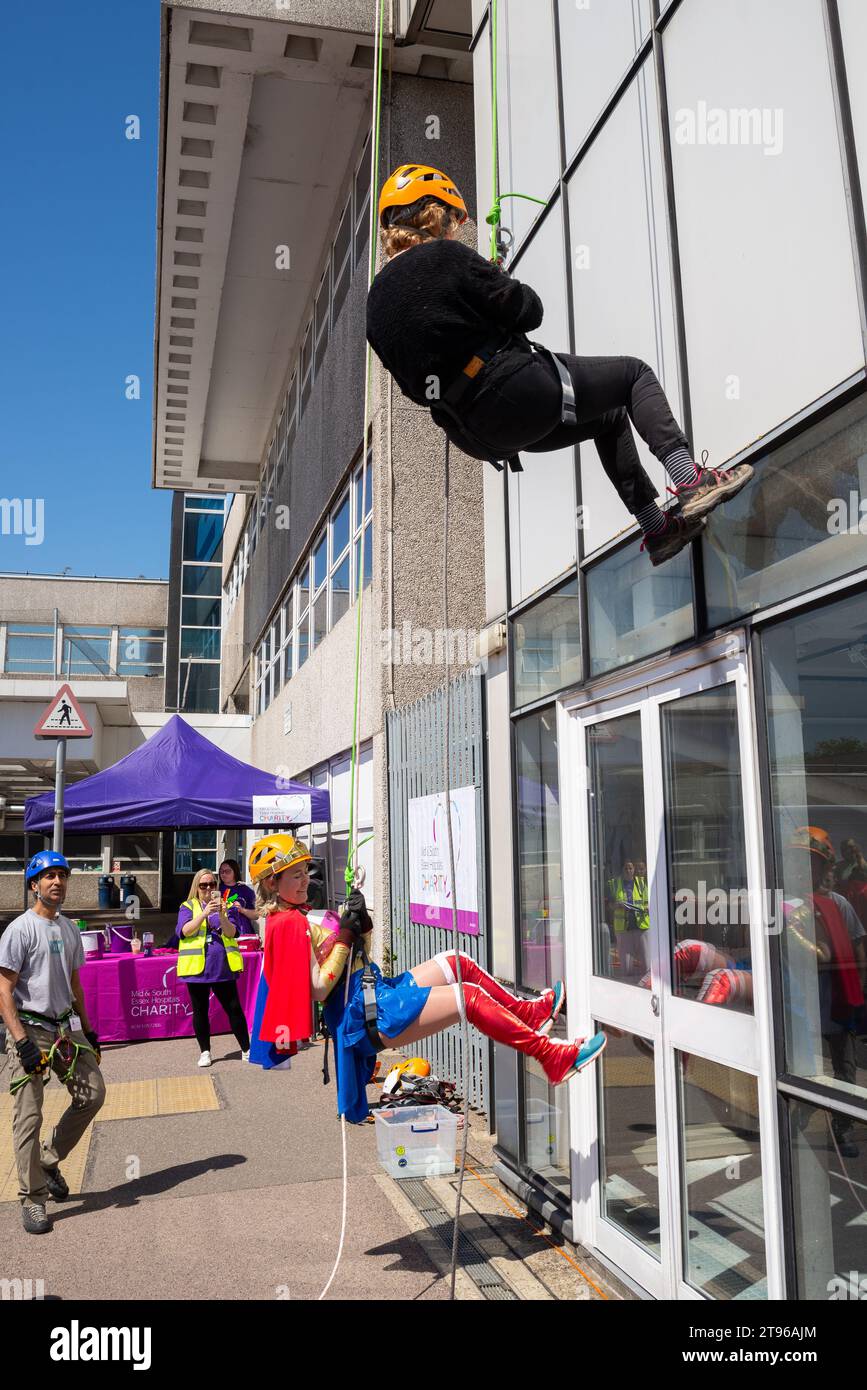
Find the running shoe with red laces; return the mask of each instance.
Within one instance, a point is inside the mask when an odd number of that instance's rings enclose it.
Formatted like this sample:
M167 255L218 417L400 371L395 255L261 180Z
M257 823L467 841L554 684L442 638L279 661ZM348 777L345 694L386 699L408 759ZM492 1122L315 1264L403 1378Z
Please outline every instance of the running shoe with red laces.
M716 507L739 493L753 477L754 469L750 464L739 464L727 470L707 468L706 463L708 455L706 450L702 455L702 462L694 482L667 489L676 499L683 517L688 520L706 516Z

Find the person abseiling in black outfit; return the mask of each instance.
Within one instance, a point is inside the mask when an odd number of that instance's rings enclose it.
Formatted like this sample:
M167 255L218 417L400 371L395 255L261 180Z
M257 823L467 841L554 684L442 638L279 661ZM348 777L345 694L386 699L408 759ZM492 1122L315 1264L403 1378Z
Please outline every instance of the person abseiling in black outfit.
M654 372L636 357L584 357L548 351L525 336L543 322L543 307L537 293L456 239L457 229L468 217L463 197L445 173L425 166L401 165L384 184L379 203L381 238L387 261L374 279L367 301L367 339L406 397L425 407L454 444L470 456L494 462L527 452L548 452L593 439L607 475L644 534L643 547L657 566L702 534L708 512L740 491L752 477L753 467L742 463L724 472L697 466ZM666 512L659 509L657 492L641 463L629 421L670 475L676 501ZM574 394L574 410L564 411L564 367L566 400Z

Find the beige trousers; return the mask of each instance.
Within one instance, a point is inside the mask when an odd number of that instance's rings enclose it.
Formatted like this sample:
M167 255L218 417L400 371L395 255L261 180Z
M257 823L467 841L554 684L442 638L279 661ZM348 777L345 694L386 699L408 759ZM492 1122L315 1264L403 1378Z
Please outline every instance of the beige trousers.
M47 1145L40 1142L44 1093L43 1076L33 1077L15 1093L13 1112L13 1143L19 1180L19 1198L44 1205L49 1198L44 1170L58 1165L76 1145L105 1100L105 1084L95 1057L89 1050L78 1053L74 1077L66 1084L72 1101L53 1130ZM57 1037L51 1029L21 1021L28 1035L46 1053ZM7 1051L10 1057L9 1084L25 1073L13 1043L7 1037ZM60 1076L67 1070L55 1055L52 1069ZM76 1042L88 1046L86 1037L80 1031L69 1035Z

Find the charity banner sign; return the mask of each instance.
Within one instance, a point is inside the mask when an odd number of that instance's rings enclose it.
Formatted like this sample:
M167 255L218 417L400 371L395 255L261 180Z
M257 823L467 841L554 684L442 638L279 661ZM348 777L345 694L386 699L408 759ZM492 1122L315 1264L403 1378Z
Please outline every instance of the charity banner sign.
M311 794L286 794L252 796L252 824L257 827L267 825L306 825L311 823Z
M453 892L450 875L445 793L410 799L408 805L409 877L410 921L451 929L453 922L453 906L456 900L459 930L470 935L479 935L476 821L476 787L469 786L450 790L450 798L456 881Z

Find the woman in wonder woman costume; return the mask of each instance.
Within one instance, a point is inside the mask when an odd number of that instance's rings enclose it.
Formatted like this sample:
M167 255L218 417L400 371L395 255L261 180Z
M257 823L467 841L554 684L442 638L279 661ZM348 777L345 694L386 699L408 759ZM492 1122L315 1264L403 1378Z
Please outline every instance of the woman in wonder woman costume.
M269 993L258 1036L283 1048L310 1035L312 999L323 1002L326 1023L335 1045L339 1113L357 1124L369 1114L365 1089L373 1074L376 1054L381 1047L401 1047L434 1034L460 1021L460 1006L454 954L448 950L394 978L384 977L375 965L371 967L375 982L376 1022L372 1037L366 1024L362 985L363 957L369 954L373 926L362 893L353 891L340 918L318 924L306 916L310 850L286 832L265 836L252 847L249 862L249 879L256 887L260 912L267 917L264 968ZM538 1060L552 1086L562 1084L599 1056L608 1040L602 1032L587 1040L559 1041L547 1036L566 999L562 981L534 999L516 997L461 952L460 963L467 1020L485 1035Z

